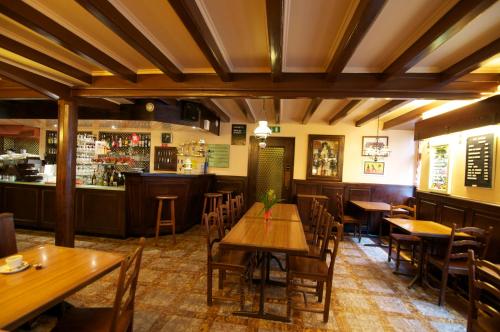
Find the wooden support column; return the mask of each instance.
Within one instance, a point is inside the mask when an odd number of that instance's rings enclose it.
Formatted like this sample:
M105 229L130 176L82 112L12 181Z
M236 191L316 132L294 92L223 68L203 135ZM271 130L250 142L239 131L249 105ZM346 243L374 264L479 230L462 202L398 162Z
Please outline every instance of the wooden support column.
M61 246L70 247L74 247L75 219L75 201L76 197L75 192L76 160L76 146L77 128L78 110L75 102L70 100L64 100L60 99L58 102L58 136L57 159L56 196L56 216L55 239L55 244Z

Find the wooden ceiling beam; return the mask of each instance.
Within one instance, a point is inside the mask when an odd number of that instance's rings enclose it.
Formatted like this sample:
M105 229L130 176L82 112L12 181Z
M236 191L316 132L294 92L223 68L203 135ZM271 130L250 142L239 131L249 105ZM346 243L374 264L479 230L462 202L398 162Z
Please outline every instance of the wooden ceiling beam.
M279 124L281 119L281 100L282 99L274 97L276 98L273 98L273 106L274 116L274 120L276 124Z
M392 100L371 112L355 122L355 125L358 127L373 119L381 116L387 113L388 113L396 107L408 102L408 100Z
M351 110L361 102L361 100L350 100L346 105L332 116L329 121L329 125L332 125L336 123L346 116L349 112Z
M195 1L189 0L168 0L169 3L181 20L188 31L216 72L222 81L232 81L231 71L208 26L204 19L202 14Z
M90 84L92 83L92 75L49 56L47 54L25 45L0 33L0 47L33 61L58 71L66 75L85 83Z
M22 1L10 1L6 2L0 2L0 13L50 39L69 50L79 55L92 60L100 64L108 70L121 77L131 82L135 82L137 77L136 73L119 62L106 53L56 22Z
M334 99L351 98L357 99L370 98L414 98L437 99L471 99L481 97L481 93L488 92L496 92L498 84L498 75L478 75L469 75L436 90L435 86L439 81L439 75L433 74L406 74L381 86L376 74L341 74L333 85L324 79L324 74L283 74L280 83L272 82L268 74L233 74L234 82L223 82L214 74L188 74L182 84L177 83L162 74L150 75L140 75L137 83L132 83L115 76L104 76L94 77L94 82L91 86L74 87L72 91L75 96L90 97L137 97L159 98L164 97L187 98L316 98ZM474 79L481 76L481 80Z
M452 65L440 73L441 79L441 84L447 84L454 81L460 77L469 73L477 69L481 66L481 63L499 53L500 53L500 38L497 38L496 40L487 45L480 49L458 62Z
M423 106L417 108L401 115L388 121L384 122L383 126L383 130L387 130L398 126L412 122L415 122L421 118L422 114L430 110L440 106L446 103L446 101L436 101Z
M307 124L312 116L315 112L323 100L322 98L313 98L310 103L308 107L302 120L303 125L304 124Z
M279 81L282 74L282 65L283 43L284 10L284 0L266 0L266 8L267 24L269 47L269 52L271 67L271 76L273 81Z
M235 101L246 120L250 122L251 123L255 123L255 118L247 103L245 99L235 99Z
M76 0L80 5L88 11L100 21L124 40L128 44L152 63L156 66L164 73L175 81L183 81L183 74L176 65L169 60L161 50L157 47L133 24L118 10L107 0Z
M336 50L327 70L326 79L330 81L334 81L338 74L342 73L343 70L355 51L357 47L382 10L387 0L360 0L352 18L351 19Z
M0 75L4 76L24 86L34 90L52 99L69 98L71 95L71 88L63 84L15 66L0 61Z
M81 106L95 108L100 109L115 110L119 110L120 108L120 104L109 101L105 99L99 98L75 98L75 100L78 106Z
M205 98L199 100L204 106L214 113L219 117L221 122L230 122L230 118L228 114L223 110L214 102L210 99L209 98Z
M471 21L497 1L493 0L477 0L473 1L465 0L459 0L457 4L452 8L442 17L426 32L394 61L385 69L381 76L382 79L391 79L398 75L405 73L408 70L451 38Z

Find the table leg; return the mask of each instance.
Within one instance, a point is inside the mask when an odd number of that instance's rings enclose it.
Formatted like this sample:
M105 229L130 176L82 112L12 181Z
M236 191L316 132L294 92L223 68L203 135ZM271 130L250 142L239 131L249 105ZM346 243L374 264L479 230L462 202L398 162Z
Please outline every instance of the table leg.
M424 258L426 246L426 241L422 239L420 247L419 262L419 266L417 270L417 273L408 286L407 286L409 289L413 287L415 283L419 282L420 286L422 283L424 262Z
M232 314L239 316L243 316L253 318L259 318L278 321L285 322L291 321L286 317L270 314L265 312L265 296L266 276L268 273L268 265L270 258L271 254L267 252L263 252L262 255L261 267L261 271L259 307L259 311L237 311Z
M379 229L378 242L376 243L364 244L364 246L371 247L388 247L388 245L387 244L382 242L382 228L383 218L381 218L381 220L379 224ZM372 217L372 213L368 213L369 217L370 216L368 225L371 225L373 220Z

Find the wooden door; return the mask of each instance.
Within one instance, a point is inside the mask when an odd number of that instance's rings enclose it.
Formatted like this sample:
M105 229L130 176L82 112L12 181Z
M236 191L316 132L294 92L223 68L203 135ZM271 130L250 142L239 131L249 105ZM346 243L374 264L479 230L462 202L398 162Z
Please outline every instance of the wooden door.
M254 136L250 137L250 145L248 175L248 201L250 205L256 201L260 200L261 195L269 189L274 189L277 194L287 202L292 202L292 186L294 163L294 154L295 138L291 137L271 137L267 139L267 145L265 149L260 148Z

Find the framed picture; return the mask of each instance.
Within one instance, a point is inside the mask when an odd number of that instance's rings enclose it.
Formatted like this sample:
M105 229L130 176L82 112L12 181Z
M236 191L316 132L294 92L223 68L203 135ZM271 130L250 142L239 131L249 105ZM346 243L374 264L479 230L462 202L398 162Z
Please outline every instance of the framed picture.
M307 176L307 179L312 179L332 181L342 181L343 157L345 136L341 135L309 135L308 142Z
M449 194L449 185L450 171L449 166L450 162L449 157L449 145L445 144L440 145L435 145L431 146L430 154L429 181L429 190L436 192L444 193Z
M380 149L389 147L388 146L388 136L363 136L362 139L362 156L370 156L369 152L368 154L369 149L373 149L378 148ZM386 155L382 155L382 157L388 157L388 154L384 154Z
M365 161L364 164L364 174L384 175L384 169L385 163L383 162Z
M172 133L163 133L161 134L162 144L171 144L172 142Z

